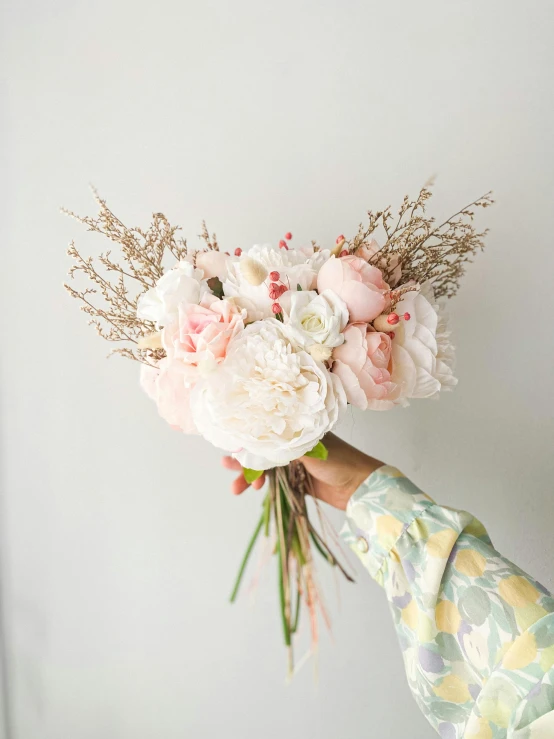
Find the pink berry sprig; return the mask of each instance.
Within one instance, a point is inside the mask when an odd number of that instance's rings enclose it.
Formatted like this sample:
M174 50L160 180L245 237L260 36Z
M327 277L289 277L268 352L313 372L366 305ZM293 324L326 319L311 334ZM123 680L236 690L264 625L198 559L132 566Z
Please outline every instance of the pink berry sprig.
M288 250L289 248L287 241L290 241L292 238L292 234L291 232L287 232L284 237L284 239L279 240L279 247Z
M397 325L400 321L402 319L406 321L409 321L411 317L410 313L406 312L401 316L394 312L391 312L387 317L387 323L391 325Z
M383 314L377 317L373 322L373 327L378 331L386 333L391 339L395 339L395 332L389 329L398 325L401 320L408 321L411 319L410 313L406 312L401 316L394 312L389 313L391 314Z
M269 277L271 281L269 285L268 292L270 298L273 302L272 308L272 312L277 316L282 313L282 308L278 301L278 299L290 288L281 281L281 277L278 271L275 270L269 273Z
M342 248L346 243L345 235L341 234L336 238L334 249L333 247L332 253L341 257L345 257L350 255L350 251L346 248Z

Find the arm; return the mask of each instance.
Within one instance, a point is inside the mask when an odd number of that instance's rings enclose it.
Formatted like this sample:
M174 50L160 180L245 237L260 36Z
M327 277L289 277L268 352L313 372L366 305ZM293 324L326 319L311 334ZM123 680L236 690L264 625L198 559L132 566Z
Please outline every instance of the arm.
M349 500L343 537L359 556L367 570L385 589L402 649L409 684L421 710L442 737L485 739L545 739L554 735L554 600L543 587L495 551L483 526L471 514L440 507L393 467L382 467L373 472Z
M399 472L366 455L331 435L324 440L330 455L326 462L309 458L302 460L312 476L316 497L346 512L346 523L342 535L387 594L404 658L409 684L421 710L443 739L551 739L554 735L554 598L541 586L495 551L483 526L471 514L440 507ZM238 494L248 486L240 474L232 489ZM225 465L240 470L239 464L227 458Z

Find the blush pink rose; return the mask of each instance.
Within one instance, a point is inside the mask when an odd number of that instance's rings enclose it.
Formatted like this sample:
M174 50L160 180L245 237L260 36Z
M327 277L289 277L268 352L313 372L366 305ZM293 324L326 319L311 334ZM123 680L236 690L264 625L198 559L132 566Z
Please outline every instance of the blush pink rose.
M317 280L317 287L319 292L328 289L334 292L346 303L350 316L350 322L370 322L383 312L388 302L387 292L390 288L384 281L381 271L376 267L369 265L364 259L350 255L342 258L332 257L324 263L319 272Z
M206 294L202 298L199 305L188 303L180 303L178 320L165 327L162 334L162 342L168 356L178 359L189 365L201 365L205 370L216 365L225 358L228 344L233 337L244 328L246 313L233 302L228 300L221 300L212 295Z
M166 357L158 362L156 368L142 364L140 378L142 387L150 398L155 401L160 415L165 420L175 429L191 434L198 434L197 430L193 420L190 408L190 394L198 378L198 370L194 367L185 364L181 361L174 358Z
M338 376L342 383L348 400L351 404L362 409L385 410L393 407L400 394L400 388L391 381L391 338L386 334L374 331L364 323L351 323L346 328L344 334L345 342L334 350L332 372Z
M356 251L356 255L366 261L374 263L380 270L385 270L387 267L386 261L382 258L373 259L377 255L381 248L379 244L375 239L371 239L368 243ZM392 256L388 265L389 283L391 287L396 287L400 282L402 278L402 273L400 261L398 256Z

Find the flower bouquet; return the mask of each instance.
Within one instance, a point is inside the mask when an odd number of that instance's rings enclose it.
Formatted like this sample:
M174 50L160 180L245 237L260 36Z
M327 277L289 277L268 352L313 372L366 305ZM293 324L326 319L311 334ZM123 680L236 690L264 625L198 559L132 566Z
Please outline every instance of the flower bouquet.
M444 300L455 294L466 265L483 245L483 236L473 226L474 209L488 207L493 201L488 193L439 224L425 213L431 189L424 187L415 200L405 197L399 209L367 213L369 219L351 239L340 235L329 248L313 243L293 249L291 232L275 246L261 245L224 251L203 224L201 247L193 250L161 213L154 213L148 229L126 227L95 192L99 215L86 218L64 211L119 246L121 256L115 259L108 250L95 260L82 256L72 242L67 253L74 261L69 275L83 274L90 284L81 290L65 285L102 337L120 345L114 352L141 363L141 387L156 404L160 415L176 430L199 434L240 461L248 484L266 474L267 488L259 520L245 553L231 597L234 601L257 537L268 537L278 563L278 588L283 631L292 671L292 638L298 627L302 605L307 606L313 645L317 644L317 613L325 615L314 572L314 550L350 577L329 544L324 525L314 526L307 513L306 497L311 491L311 482L300 460L304 455L326 459L327 452L322 439L335 425L348 402L364 410L381 411L408 405L411 399L433 397L457 384L453 372L454 353L443 309ZM382 233L381 247L374 237Z

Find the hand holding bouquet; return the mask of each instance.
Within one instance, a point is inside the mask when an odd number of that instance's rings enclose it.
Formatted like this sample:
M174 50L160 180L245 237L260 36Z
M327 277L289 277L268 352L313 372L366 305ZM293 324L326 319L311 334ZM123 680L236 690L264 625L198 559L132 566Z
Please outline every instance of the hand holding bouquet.
M369 214L369 222L350 240L341 235L329 249L313 244L292 249L292 234L287 233L278 244L222 251L216 238L203 229L204 247L193 252L161 213L154 214L150 229L127 228L98 196L99 217L75 218L120 246L123 262L113 261L110 251L100 255L98 267L71 244L68 253L75 261L70 274L82 272L94 285L80 291L66 285L103 338L126 344L114 351L141 363L141 386L155 403L161 416L175 429L204 436L242 466L246 482L252 483L266 474L267 490L259 520L242 563L232 597L237 593L248 558L259 535L269 538L278 561L281 617L292 670L292 636L298 627L302 603L308 607L313 643L317 642L317 610L324 612L315 582L313 550L350 577L329 546L325 526L315 527L307 515L306 494L318 492L300 457L322 465L328 452L322 439L335 425L348 402L364 410L386 410L407 405L411 399L434 397L457 384L453 372L453 350L442 301L455 293L467 262L482 248L484 233L478 233L472 223L475 208L492 204L487 194L439 225L424 212L431 191L424 187L415 201L406 197L396 214L389 209ZM374 237L379 228L385 236L381 247Z

